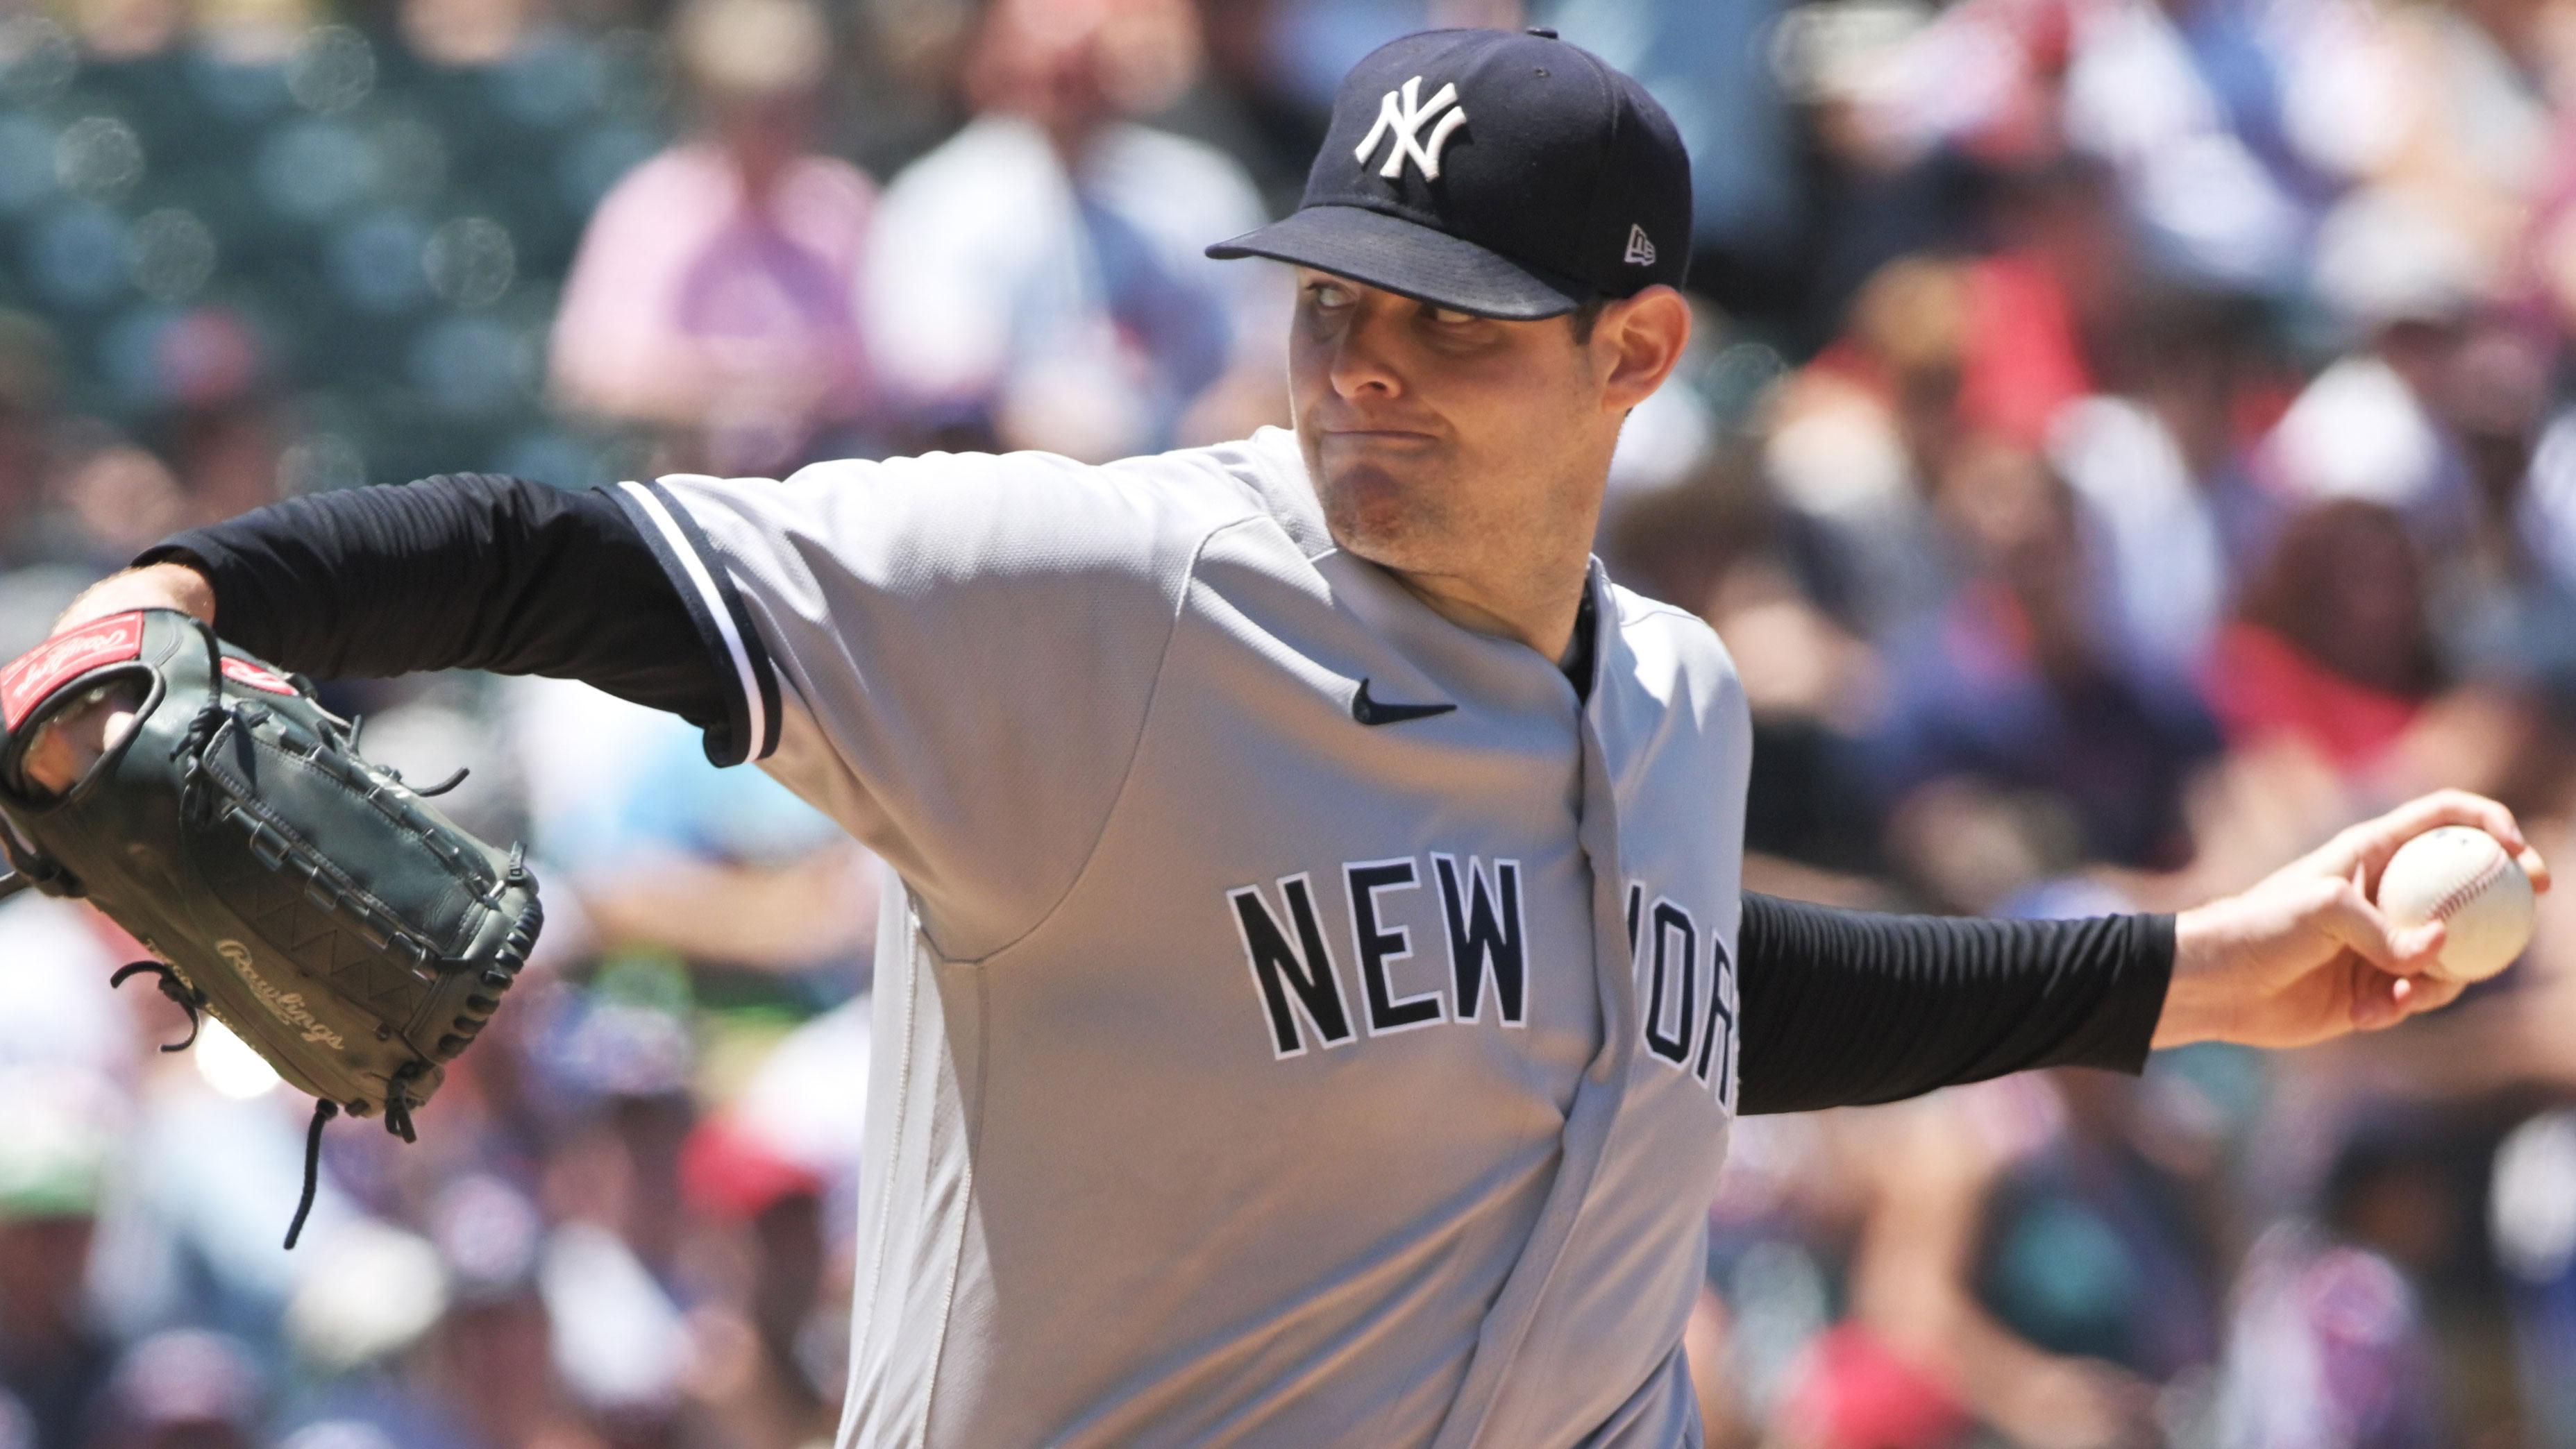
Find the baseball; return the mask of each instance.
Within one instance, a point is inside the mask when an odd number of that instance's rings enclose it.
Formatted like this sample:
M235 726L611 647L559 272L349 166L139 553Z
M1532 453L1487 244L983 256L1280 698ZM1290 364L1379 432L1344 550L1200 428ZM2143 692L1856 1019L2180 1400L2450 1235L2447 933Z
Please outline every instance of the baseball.
M2534 896L2530 881L2512 856L2493 836L2473 826L2442 826L2413 837L2400 847L2381 874L2376 903L2401 928L2439 919L2448 925L2435 974L2446 980L2477 981L2497 974L2521 954L2533 932Z

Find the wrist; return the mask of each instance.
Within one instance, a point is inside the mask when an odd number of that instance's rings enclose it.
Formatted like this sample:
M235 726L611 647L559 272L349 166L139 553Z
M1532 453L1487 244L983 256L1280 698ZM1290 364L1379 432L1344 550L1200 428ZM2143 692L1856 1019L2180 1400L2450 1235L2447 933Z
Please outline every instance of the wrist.
M2229 934L2224 923L2228 901L2222 900L2179 912L2176 916L2174 958L2164 1003L2150 1045L2158 1049L2217 1039L2224 1036L2224 1000L2211 987L2217 961L2224 956Z
M204 573L187 563L165 560L111 575L82 593L55 623L55 633L101 618L138 609L165 608L184 612L211 626L215 617L215 599L212 583Z

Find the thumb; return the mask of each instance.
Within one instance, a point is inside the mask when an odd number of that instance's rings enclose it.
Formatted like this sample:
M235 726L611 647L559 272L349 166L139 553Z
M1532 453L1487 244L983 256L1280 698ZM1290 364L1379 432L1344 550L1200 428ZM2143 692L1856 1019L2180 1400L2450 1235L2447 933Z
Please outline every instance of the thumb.
M2348 880L2337 880L2318 892L2307 913L2308 923L2380 970L2393 976L2412 977L2433 969L2444 934L2443 923L2435 921L2409 928L2397 927Z

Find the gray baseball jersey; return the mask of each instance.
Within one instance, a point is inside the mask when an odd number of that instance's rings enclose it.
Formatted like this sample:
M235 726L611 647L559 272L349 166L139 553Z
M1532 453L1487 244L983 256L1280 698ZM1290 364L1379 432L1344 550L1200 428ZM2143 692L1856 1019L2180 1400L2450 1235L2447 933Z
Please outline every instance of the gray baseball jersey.
M890 860L903 881L882 942L845 1446L1673 1446L1700 1438L1680 1337L1704 1269L1705 1219L1733 1113L1736 1048L1734 954L1750 722L1729 658L1702 622L1592 577L1598 674L1586 702L1552 660L1450 623L1328 537L1292 433L1267 429L1248 441L1095 467L1037 454L823 463L781 482L676 476L625 489L728 640L764 766Z

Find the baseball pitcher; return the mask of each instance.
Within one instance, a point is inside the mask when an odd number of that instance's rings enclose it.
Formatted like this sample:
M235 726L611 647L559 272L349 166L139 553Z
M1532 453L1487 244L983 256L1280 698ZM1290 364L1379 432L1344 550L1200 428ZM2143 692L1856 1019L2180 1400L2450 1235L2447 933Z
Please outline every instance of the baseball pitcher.
M675 476L578 493L478 474L295 500L174 538L83 597L66 629L136 610L179 609L284 670L347 676L459 667L575 677L697 723L718 763L757 762L887 858L901 877L882 940L844 1446L1313 1446L1660 1449L1700 1442L1681 1333L1704 1269L1705 1213L1736 1115L1872 1102L2054 1063L2137 1071L2151 1046L2207 1038L2286 1045L2389 1024L2456 991L2423 975L2443 928L2392 929L2366 891L2398 843L2441 822L2484 827L2542 873L2504 809L2468 795L2433 796L2349 831L2245 895L2174 916L2021 923L1871 917L1739 893L1750 732L1744 695L1722 644L1699 619L1621 590L1587 553L1622 418L1667 379L1688 340L1689 164L1670 120L1635 82L1552 34L1448 31L1393 41L1348 77L1298 212L1211 252L1293 263L1292 430L1096 467L1037 453L818 463L782 481ZM103 736L95 713L60 713L27 768L54 787L78 779Z

